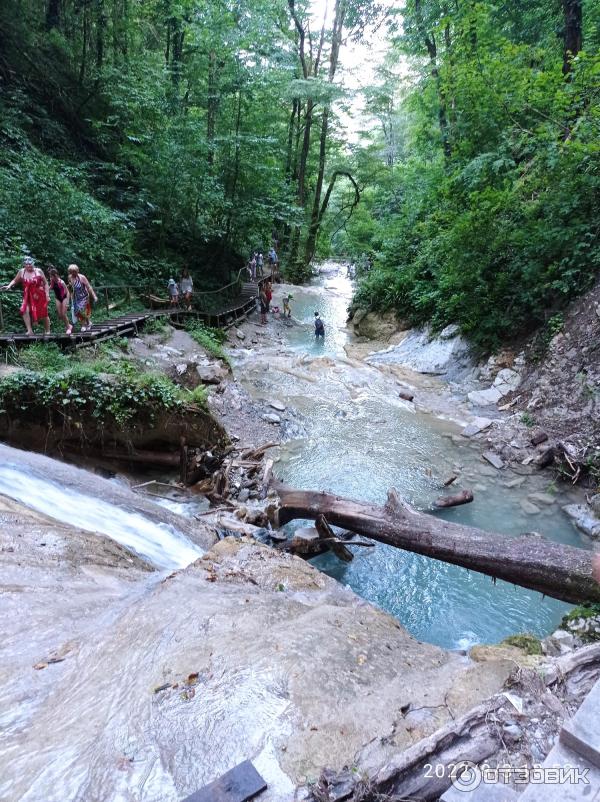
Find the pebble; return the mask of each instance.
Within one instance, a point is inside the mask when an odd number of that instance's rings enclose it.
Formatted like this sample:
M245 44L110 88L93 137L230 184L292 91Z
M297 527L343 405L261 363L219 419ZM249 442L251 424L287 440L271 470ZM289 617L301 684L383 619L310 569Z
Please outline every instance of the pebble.
M267 413L262 416L263 420L270 423L277 424L281 424L281 420L280 416L274 413Z
M272 408L279 411L285 411L286 407L284 403L279 400L272 400L268 402L268 405Z
M507 724L503 726L503 734L510 739L514 741L520 740L523 736L523 731L518 725L513 723L514 724Z

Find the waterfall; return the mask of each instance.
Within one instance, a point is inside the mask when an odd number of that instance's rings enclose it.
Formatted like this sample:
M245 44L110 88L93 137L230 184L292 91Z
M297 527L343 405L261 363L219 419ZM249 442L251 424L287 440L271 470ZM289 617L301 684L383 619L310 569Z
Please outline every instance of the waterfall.
M103 534L148 560L157 567L170 569L185 567L203 555L202 549L171 525L154 522L138 512L131 512L121 507L61 484L11 463L0 465L0 493L13 499L61 523L68 524L86 531Z

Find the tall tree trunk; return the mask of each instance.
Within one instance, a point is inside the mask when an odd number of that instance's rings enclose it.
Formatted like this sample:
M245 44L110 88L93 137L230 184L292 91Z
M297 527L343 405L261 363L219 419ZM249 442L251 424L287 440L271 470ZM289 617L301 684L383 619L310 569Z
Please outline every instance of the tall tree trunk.
M583 43L582 32L582 0L562 0L564 19L564 41L563 64L563 74L567 75L572 69L572 59L579 53L582 48Z
M102 69L104 61L105 35L106 27L106 17L104 4L104 0L96 0L95 8L96 14L96 67L100 70Z
M217 55L215 50L211 48L208 58L208 74L207 97L207 133L208 155L208 164L212 167L214 160L214 144L217 112L219 100L217 81Z
M321 123L319 158L318 170L310 221L305 247L304 263L308 266L314 255L322 216L321 211L321 197L324 179L330 107L326 102L323 112ZM335 6L328 78L328 84L332 84L335 77L339 59L339 52L341 45L343 28L347 9L346 0L336 0Z
M239 177L240 155L240 134L241 122L242 100L241 88L238 92L238 98L236 119L235 132L235 151L233 171L231 186L229 194L230 207L228 213L225 239L228 244L231 239L231 232L233 216L235 209L235 203L237 192L237 188Z
M49 31L60 26L60 0L48 0L48 3L46 13L46 30Z
M89 13L88 9L89 7L86 2L83 6L82 29L82 45L81 58L79 72L79 83L82 84L85 78L87 69L87 56L89 37Z
M415 0L415 14L417 25L428 53L430 61L430 72L435 84L438 97L438 121L445 158L449 160L452 154L450 142L446 107L447 103L437 62L437 46L434 34L427 31L423 19L421 5L421 0Z

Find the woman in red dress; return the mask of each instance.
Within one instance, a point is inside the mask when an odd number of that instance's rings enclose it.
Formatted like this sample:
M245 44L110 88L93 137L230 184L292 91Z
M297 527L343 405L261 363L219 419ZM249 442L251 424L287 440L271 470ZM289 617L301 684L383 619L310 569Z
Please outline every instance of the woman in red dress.
M15 286L20 284L23 288L23 300L20 310L28 335L33 335L33 326L39 321L43 322L46 334L50 334L50 323L48 315L49 291L49 286L43 271L35 266L34 261L31 257L26 257L23 261L23 267L14 278L4 289L10 290Z

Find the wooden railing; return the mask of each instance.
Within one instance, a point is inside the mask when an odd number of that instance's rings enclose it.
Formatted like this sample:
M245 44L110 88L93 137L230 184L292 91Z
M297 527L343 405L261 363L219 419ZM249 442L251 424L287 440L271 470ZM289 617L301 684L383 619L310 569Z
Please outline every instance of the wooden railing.
M147 283L132 285L104 284L93 287L98 299L97 308L103 306L109 318L121 309L131 305L136 301L142 304L144 308L152 307L169 306L171 301L162 288L158 292L156 285ZM250 281L247 270L242 267L231 282L214 290L195 290L192 294L192 310L207 316L218 315L220 309L227 303L232 303L241 296L244 284ZM5 308L1 297L8 291L1 287L0 292L0 331L5 332ZM20 287L16 286L9 294L15 294L13 313L18 310L17 292L20 296ZM271 277L271 273L267 272L256 280L257 285ZM183 299L180 294L179 308L184 309ZM51 292L50 302L54 296Z

